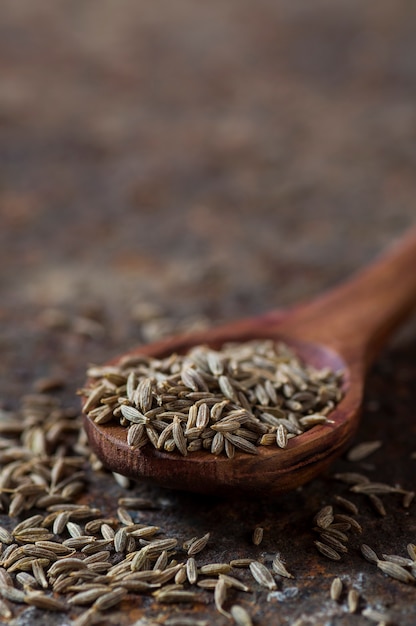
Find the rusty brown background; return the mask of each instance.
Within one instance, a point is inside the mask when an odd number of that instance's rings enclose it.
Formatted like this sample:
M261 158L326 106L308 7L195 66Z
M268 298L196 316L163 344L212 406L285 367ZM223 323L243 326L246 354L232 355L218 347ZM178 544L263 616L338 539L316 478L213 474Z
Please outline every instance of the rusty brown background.
M119 1L7 0L2 3L0 29L0 321L0 399L4 408L16 406L19 398L39 378L52 375L67 378L62 401L74 405L88 362L100 362L152 337L156 331L227 320L295 302L343 280L416 221L416 4L407 0L341 0L337 2L296 0ZM303 614L306 624L365 625L369 621L327 600L331 578L339 573L362 593L361 606L388 606L401 626L415 626L415 589L387 578L362 559L355 544L341 563L333 563L316 554L310 529L314 513L342 488L327 476L277 501L224 501L154 490L167 503L163 511L145 513L147 519L184 537L210 531L214 540L207 557L214 560L281 553L296 578L279 583L279 593L271 596L258 590L242 598L258 626L290 624ZM371 459L374 477L411 488L415 483L416 386L416 318L383 353L369 376L360 440L383 439L385 445ZM404 554L407 542L416 542L415 504L406 513L395 498L388 500L388 517L380 520L366 504L362 506L363 539L380 551ZM153 624L159 609L139 597L132 603L124 603L115 623ZM91 475L91 502L106 494L105 506L112 511L122 490L105 474ZM31 608L15 624L67 624ZM199 609L200 616L220 625L227 622L211 605ZM159 307L159 323L144 321L143 302ZM251 545L250 534L256 523L266 528L260 549ZM164 608L157 623L176 613L177 608ZM352 465L341 459L338 470Z

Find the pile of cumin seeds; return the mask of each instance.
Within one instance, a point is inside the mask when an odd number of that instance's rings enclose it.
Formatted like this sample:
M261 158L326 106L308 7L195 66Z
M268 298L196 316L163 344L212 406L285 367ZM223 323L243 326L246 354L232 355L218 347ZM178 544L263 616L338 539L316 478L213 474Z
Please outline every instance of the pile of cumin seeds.
M246 579L252 575L251 584L270 589L275 588L277 577L291 577L277 555L270 568L252 558L213 563L202 554L210 541L210 533L184 540L157 526L157 512L152 522L143 523L140 518L142 509L158 509L157 503L142 497L122 495L118 500L115 513L84 503L89 494L86 473L95 466L95 460L87 446L80 418L74 410L63 408L57 400L45 394L34 394L23 398L19 409L13 412L0 411L0 474L2 518L0 525L0 621L11 619L26 606L43 610L69 613L73 626L86 626L106 622L108 611L116 611L123 601L133 601L136 596L147 596L162 607L173 605L194 607L213 602L220 614L233 617L235 623L250 623L250 616L237 604L240 594L250 592Z
M139 449L149 444L158 449L183 455L203 449L215 455L224 454L231 459L237 451L253 454L258 454L258 446L273 445L284 448L290 438L301 434L315 425L328 422L328 415L342 398L342 373L327 368L319 370L301 361L287 345L269 340L255 340L243 343L227 343L218 351L203 345L196 346L184 355L174 354L160 359L139 355L123 357L117 365L92 366L87 370L90 384L79 392L86 398L82 410L96 423L105 424L115 420L128 429L127 440L130 446Z

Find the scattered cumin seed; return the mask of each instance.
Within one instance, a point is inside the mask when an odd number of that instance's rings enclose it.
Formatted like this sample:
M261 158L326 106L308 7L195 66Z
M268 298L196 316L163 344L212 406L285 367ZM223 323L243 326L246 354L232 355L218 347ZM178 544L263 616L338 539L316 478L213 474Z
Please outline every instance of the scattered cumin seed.
M205 575L228 574L232 569L230 565L226 563L210 563L200 567L200 573Z
M399 555L386 554L382 554L382 556L383 560L388 561L392 563L394 563L403 567L411 567L413 564L413 560L409 558L403 557Z
M40 592L32 592L25 595L25 602L28 604L47 611L60 611L62 612L67 611L67 605L63 602Z
M332 600L337 601L340 599L342 593L343 585L341 580L339 577L335 577L332 581L330 589L330 596Z
M187 550L188 557L189 556L194 556L203 550L206 546L210 537L210 533L208 532L200 538L198 538L192 541L191 542Z
M95 601L93 606L96 610L101 611L106 610L120 603L121 601L127 593L126 589L122 587L116 587L111 591L104 594Z
M370 501L374 509L380 516L385 517L387 514L384 504L380 498L377 495L373 494L368 494L368 498Z
M354 515L358 515L359 513L358 507L351 501L348 499L342 496L335 494L334 499L338 505L342 507L348 512Z
M392 623L390 615L384 612L377 610L373 609L370 607L366 607L361 613L364 617L372 621L387 625Z
M233 605L230 610L231 615L237 625L238 626L252 626L253 623L251 618L247 611L240 605Z
M205 603L205 599L199 594L195 592L183 590L177 590L165 591L161 590L157 595L157 601L161 603L173 604L178 603Z
M333 548L322 542L318 541L314 541L314 543L320 553L328 558L332 560L339 560L341 559L341 555Z
M360 549L362 554L366 560L372 563L377 564L379 560L377 555L373 549L369 546L366 544L361 544Z
M371 441L369 442L363 442L356 445L348 451L347 456L347 460L354 462L360 461L366 458L377 450L382 446L382 441Z
M362 484L370 482L369 478L361 473L353 472L344 472L342 473L338 473L334 475L335 479L348 484L355 485Z
M227 594L228 586L226 582L223 578L219 578L214 590L214 598L216 609L223 615L228 618L231 617L230 613L224 610L223 605L227 598Z
M274 591L277 587L276 583L270 571L263 564L258 561L254 561L248 566L254 579L262 586L267 588Z
M412 584L416 583L416 579L412 576L413 575L401 566L391 562L379 560L377 563L377 566L381 571L389 576L407 584Z
M384 483L376 482L369 482L365 484L358 484L351 487L350 491L357 493L368 495L373 495L395 493L404 493L404 490Z
M249 558L243 558L239 559L234 559L230 561L230 565L231 567L244 568L248 568L253 561L255 559Z
M263 540L264 530L262 527L259 526L255 527L255 528L253 532L252 539L253 544L257 546L261 544L262 540Z
M361 534L362 532L362 528L358 521L356 520L352 517L348 515L344 514L335 514L334 519L335 521L344 522L348 524L349 524L350 528L354 530L356 533Z
M410 558L414 561L416 561L416 544L409 543L408 545L407 543L407 551L409 555Z
M285 566L285 565L279 557L280 556L276 554L272 562L272 568L275 573L281 576L288 578L294 578L294 576L290 573L288 571Z
M330 505L324 507L319 511L315 517L315 521L317 525L321 528L326 528L332 523L334 519L333 512L333 507Z
M348 605L348 609L350 613L354 613L357 611L359 600L360 597L358 592L354 589L350 589L348 593L347 600Z

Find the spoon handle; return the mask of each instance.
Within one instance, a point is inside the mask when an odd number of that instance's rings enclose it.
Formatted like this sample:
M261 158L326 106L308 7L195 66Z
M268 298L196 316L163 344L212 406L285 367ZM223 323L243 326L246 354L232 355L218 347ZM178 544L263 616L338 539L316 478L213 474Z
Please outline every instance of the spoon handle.
M294 335L328 345L348 356L362 358L364 366L368 367L388 337L410 313L416 305L416 227L409 232L372 264L341 285L306 304L292 309L284 328Z

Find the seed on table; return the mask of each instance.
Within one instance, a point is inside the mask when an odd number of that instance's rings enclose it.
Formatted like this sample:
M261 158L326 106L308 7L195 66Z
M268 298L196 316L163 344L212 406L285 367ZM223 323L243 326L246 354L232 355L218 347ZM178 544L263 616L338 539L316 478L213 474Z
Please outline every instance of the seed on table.
M359 513L358 507L351 501L348 499L344 497L339 495L335 495L334 500L348 512L354 515L358 515Z
M72 626L91 626L96 623L100 621L102 617L99 612L97 612L93 607L84 612L77 618L72 622Z
M105 551L100 551L96 553L84 558L82 562L89 564L105 561L105 562L109 560L111 555L109 551L103 550Z
M245 592L249 592L250 588L242 582L239 580L233 577L226 574L220 574L218 578L223 579L228 586Z
M350 613L355 613L358 607L359 599L359 594L355 589L351 589L348 593L347 601L348 605L348 609Z
M7 586L3 587L0 586L0 594L3 598L15 603L26 603L26 594L22 591L11 586Z
M416 544L409 543L408 545L407 543L407 551L410 557L413 561L416 561Z
M341 580L339 577L335 577L337 578L334 578L331 584L330 591L330 596L332 600L337 601L340 599L342 593L343 585Z
M187 567L181 565L177 571L176 572L174 579L176 585L181 585L182 587L183 583L187 580ZM156 580L160 582L160 578L156 578L158 579ZM168 570L165 570L165 574L166 572Z
M133 528L134 525L130 525L125 528L129 535L133 537L140 538L144 538L146 539L151 538L160 530L160 526L145 526L137 528L137 526ZM154 541L152 545L157 545ZM166 540L157 540L160 541L168 541Z
M6 603L2 600L0 598L0 616L4 617L5 619L10 620L10 617L11 619L13 615Z
M125 527L122 527L115 533L114 538L114 547L116 552L122 552L125 550L128 538L127 532Z
M53 541L43 540L39 540L41 541L36 541L35 546L45 549L49 550L59 556L68 555L74 552L74 549L69 548L62 544Z
M100 530L103 538L109 540L114 540L115 533L113 528L109 525L105 523L101 526Z
M377 622L381 625L387 625L392 623L390 615L384 612L373 609L370 607L366 607L361 613L364 617L372 621Z
M250 565L249 568L254 579L261 585L271 590L275 590L277 587L276 583L272 575L268 569L261 563L257 561L253 561Z
M57 576L62 573L70 571L75 571L87 568L87 566L81 559L73 557L67 557L55 562L48 570L48 576Z
M47 595L40 592L30 592L25 597L25 602L28 604L47 611L60 611L62 612L67 611L67 605L61 601L53 597Z
M347 484L356 485L360 484L369 483L370 481L368 477L362 474L354 472L346 472L342 473L338 473L334 475L335 479Z
M210 537L210 533L208 532L200 538L198 538L192 541L189 546L187 550L188 557L189 556L194 556L203 550L206 546Z
M318 526L322 528L326 528L333 522L334 518L333 511L333 507L330 505L324 507L317 513L315 517L315 521Z
M94 549L98 544L94 536L85 535L87 536L76 537L72 539L72 537L63 541L63 545L69 548L74 548L75 550L79 550L83 551L85 547L90 546L88 545L94 544ZM101 540L108 544L111 540Z
M320 553L330 559L335 560L340 560L341 556L337 551L326 544L323 543L319 541L314 541L314 543Z
M112 591L106 593L100 597L95 601L93 606L96 610L101 611L108 609L120 603L124 597L127 593L127 589L120 587L115 587Z
M223 615L228 618L230 617L230 614L224 610L223 605L227 598L227 594L228 586L224 579L219 579L215 587L214 592L214 598L216 609Z
M41 563L42 563L41 559L37 558L32 563L32 569L33 575L38 584L44 589L48 589L48 582L46 578L44 569Z
M130 480L125 476L116 472L112 472L112 475L115 480L118 484L120 486L125 489L128 489L130 485Z
M25 497L20 493L18 493L12 497L10 504L8 513L9 517L15 517L17 516L23 511L26 501Z
M205 603L205 600L202 596L195 592L183 590L173 591L160 591L157 596L157 601L161 603L173 604L178 603L186 602L195 603Z
M16 574L16 581L18 581L23 587L25 591L27 587L31 588L35 588L35 589L39 587L39 585L37 581L34 576L33 576L27 572L20 572Z
M95 588L89 589L78 593L73 596L68 600L68 604L73 605L87 605L91 604L100 597L104 595L105 591L102 587L97 587ZM107 591L111 591L109 587L107 587Z
M377 555L373 549L371 548L366 544L361 544L360 549L362 554L366 560L372 563L377 564L379 560Z
M214 590L218 581L218 578L204 578L206 579L201 579L196 583L199 588L205 589Z
M288 578L294 578L294 576L290 573L288 571L285 566L285 565L279 557L279 555L276 555L273 560L272 563L272 568L275 573L281 576Z
M32 570L32 565L34 561L33 557L24 557L14 562L8 569L8 572L11 573L17 571L28 571ZM49 563L49 559L37 559L39 563L42 567L46 567Z
M338 539L332 534L328 532L324 531L320 533L320 539L321 539L327 544L332 547L336 550L343 553L347 553L348 552L348 548Z
M228 574L232 569L230 565L226 563L210 563L212 564L207 564L200 567L199 571L201 574L208 575L224 574Z
M231 567L244 568L248 568L250 565L255 559L249 558L243 558L239 559L234 559L230 561L230 565Z
M367 482L369 483L358 484L351 487L350 490L355 493L360 493L368 495L372 495L394 493L402 493L405 491L400 488L394 487L385 483L377 482Z
M416 579L412 576L413 575L401 566L391 562L387 561L383 561L379 560L377 563L377 567L382 570L381 571L389 576L407 584L414 584L416 581Z
M1 526L0 527L0 542L6 544L12 544L14 539L12 534L5 528Z
M344 522L348 524L349 524L350 528L356 532L356 533L361 534L363 529L356 519L350 516L345 514L335 514L333 519L337 522Z
M141 510L150 509L155 509L160 508L157 502L149 498L139 497L121 497L118 501L118 506L125 509Z
M117 516L121 523L127 526L128 526L134 523L132 516L131 516L125 508L120 506L117 510Z
M191 617L173 617L167 619L164 623L165 626L209 626L208 621L195 618Z
M19 523L13 528L13 535L18 534L23 530L30 528L41 526L44 519L42 515L37 514L27 518L23 520Z
M324 530L333 534L338 531L344 534L351 530L351 524L347 522L334 521L333 525L332 523L327 529ZM313 529L318 531L321 530L316 527Z
M262 540L263 540L264 530L262 527L258 526L254 529L252 537L253 544L257 546L261 544Z
M3 587L9 587L7 586L13 587L13 580L9 573L2 567L0 567L0 588Z
M377 450L382 446L382 441L371 441L369 442L365 442L358 444L349 450L347 454L347 460L354 462L360 461L366 458Z
M191 557L187 559L186 566L186 573L188 580L190 584L195 584L197 580L198 576L196 563L195 558Z
M380 516L385 517L387 514L384 504L380 498L376 495L372 494L369 494L368 497L372 505L375 510Z
M412 567L413 564L414 566L413 560L409 558L403 557L399 555L382 554L382 556L383 560L400 565L403 567Z

